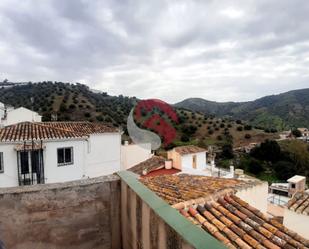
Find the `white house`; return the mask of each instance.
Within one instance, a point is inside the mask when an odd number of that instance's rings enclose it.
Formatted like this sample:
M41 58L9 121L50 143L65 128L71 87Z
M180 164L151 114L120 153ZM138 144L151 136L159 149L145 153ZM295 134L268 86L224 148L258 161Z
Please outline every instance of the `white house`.
M173 168L179 169L180 170L185 171L185 169L190 169L205 170L207 165L206 164L206 149L201 148L193 145L188 145L190 146L182 146L176 147L169 151L168 152L168 159L172 160L173 162Z
M42 116L41 116L36 112L35 112L23 107L15 108L17 109L12 108L8 108L4 106L0 105L1 125L2 126L6 126L14 124L21 122L27 122L25 121L32 122L41 122Z
M106 126L102 124L86 122L48 122L44 123L26 122L11 125L0 129L0 187L9 187L21 185L30 185L40 183L50 183L67 181L110 174L120 170L120 164L121 134L117 129Z
M214 176L219 177L230 178L234 178L234 166L231 165L229 170L218 168L215 165L214 156L211 160L211 163L207 164L207 155L206 157L207 150L203 148L197 146L191 145L186 146L182 146L176 147L169 151L168 151L167 155L168 159L172 161L172 167L181 171L185 173L196 175Z

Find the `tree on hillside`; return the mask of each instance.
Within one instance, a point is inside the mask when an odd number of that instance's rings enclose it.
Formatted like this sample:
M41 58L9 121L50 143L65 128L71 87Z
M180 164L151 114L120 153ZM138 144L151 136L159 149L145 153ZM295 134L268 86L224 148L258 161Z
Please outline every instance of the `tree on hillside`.
M286 161L279 161L275 163L273 167L275 171L275 173L278 179L282 180L286 180L291 177L295 175L296 174L296 170L294 165L292 162Z
M265 161L276 162L276 161L280 160L281 154L281 150L279 145L276 141L270 140L266 140L265 142L261 143L261 145L251 150L250 155L257 159Z
M302 135L301 131L297 129L294 129L293 128L292 133L295 137L301 137Z
M232 144L226 144L222 146L222 154L221 152L222 157L226 159L230 159L234 158L233 149L233 148Z

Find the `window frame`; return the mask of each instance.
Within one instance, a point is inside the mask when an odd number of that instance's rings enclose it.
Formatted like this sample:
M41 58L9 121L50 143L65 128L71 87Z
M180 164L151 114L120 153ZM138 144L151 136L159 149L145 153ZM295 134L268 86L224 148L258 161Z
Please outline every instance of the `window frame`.
M57 148L57 166L59 167L63 166L72 165L74 164L74 155L73 146L69 146L71 147L63 147ZM68 149L70 149L71 156L71 160L70 162L66 162L65 159L66 159L65 152ZM58 151L60 150L63 150L63 161L64 161L63 163L59 163Z
M0 152L0 174L3 173L4 173L4 163L3 156L3 152Z

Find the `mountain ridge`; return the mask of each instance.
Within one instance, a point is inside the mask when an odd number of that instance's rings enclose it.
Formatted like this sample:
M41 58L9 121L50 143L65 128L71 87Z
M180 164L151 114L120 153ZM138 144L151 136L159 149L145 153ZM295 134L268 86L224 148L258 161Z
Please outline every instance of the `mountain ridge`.
M242 119L247 121L258 127L273 128L280 130L292 128L294 127L309 126L309 88L305 88L290 91L274 95L270 95L259 98L255 100L243 102L221 102L211 101L201 98L189 98L175 104L174 105L175 107L188 109L188 110L201 112L208 115L225 116L231 117L237 119Z

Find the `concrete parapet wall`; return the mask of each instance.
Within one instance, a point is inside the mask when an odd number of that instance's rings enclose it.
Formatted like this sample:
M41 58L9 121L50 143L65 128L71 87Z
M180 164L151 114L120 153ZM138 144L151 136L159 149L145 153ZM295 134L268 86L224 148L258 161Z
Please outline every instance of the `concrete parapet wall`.
M8 249L93 249L106 248L117 249L121 248L120 217L120 182L117 176L112 175L91 179L65 183L41 185L19 188L9 188L0 190L0 238Z

